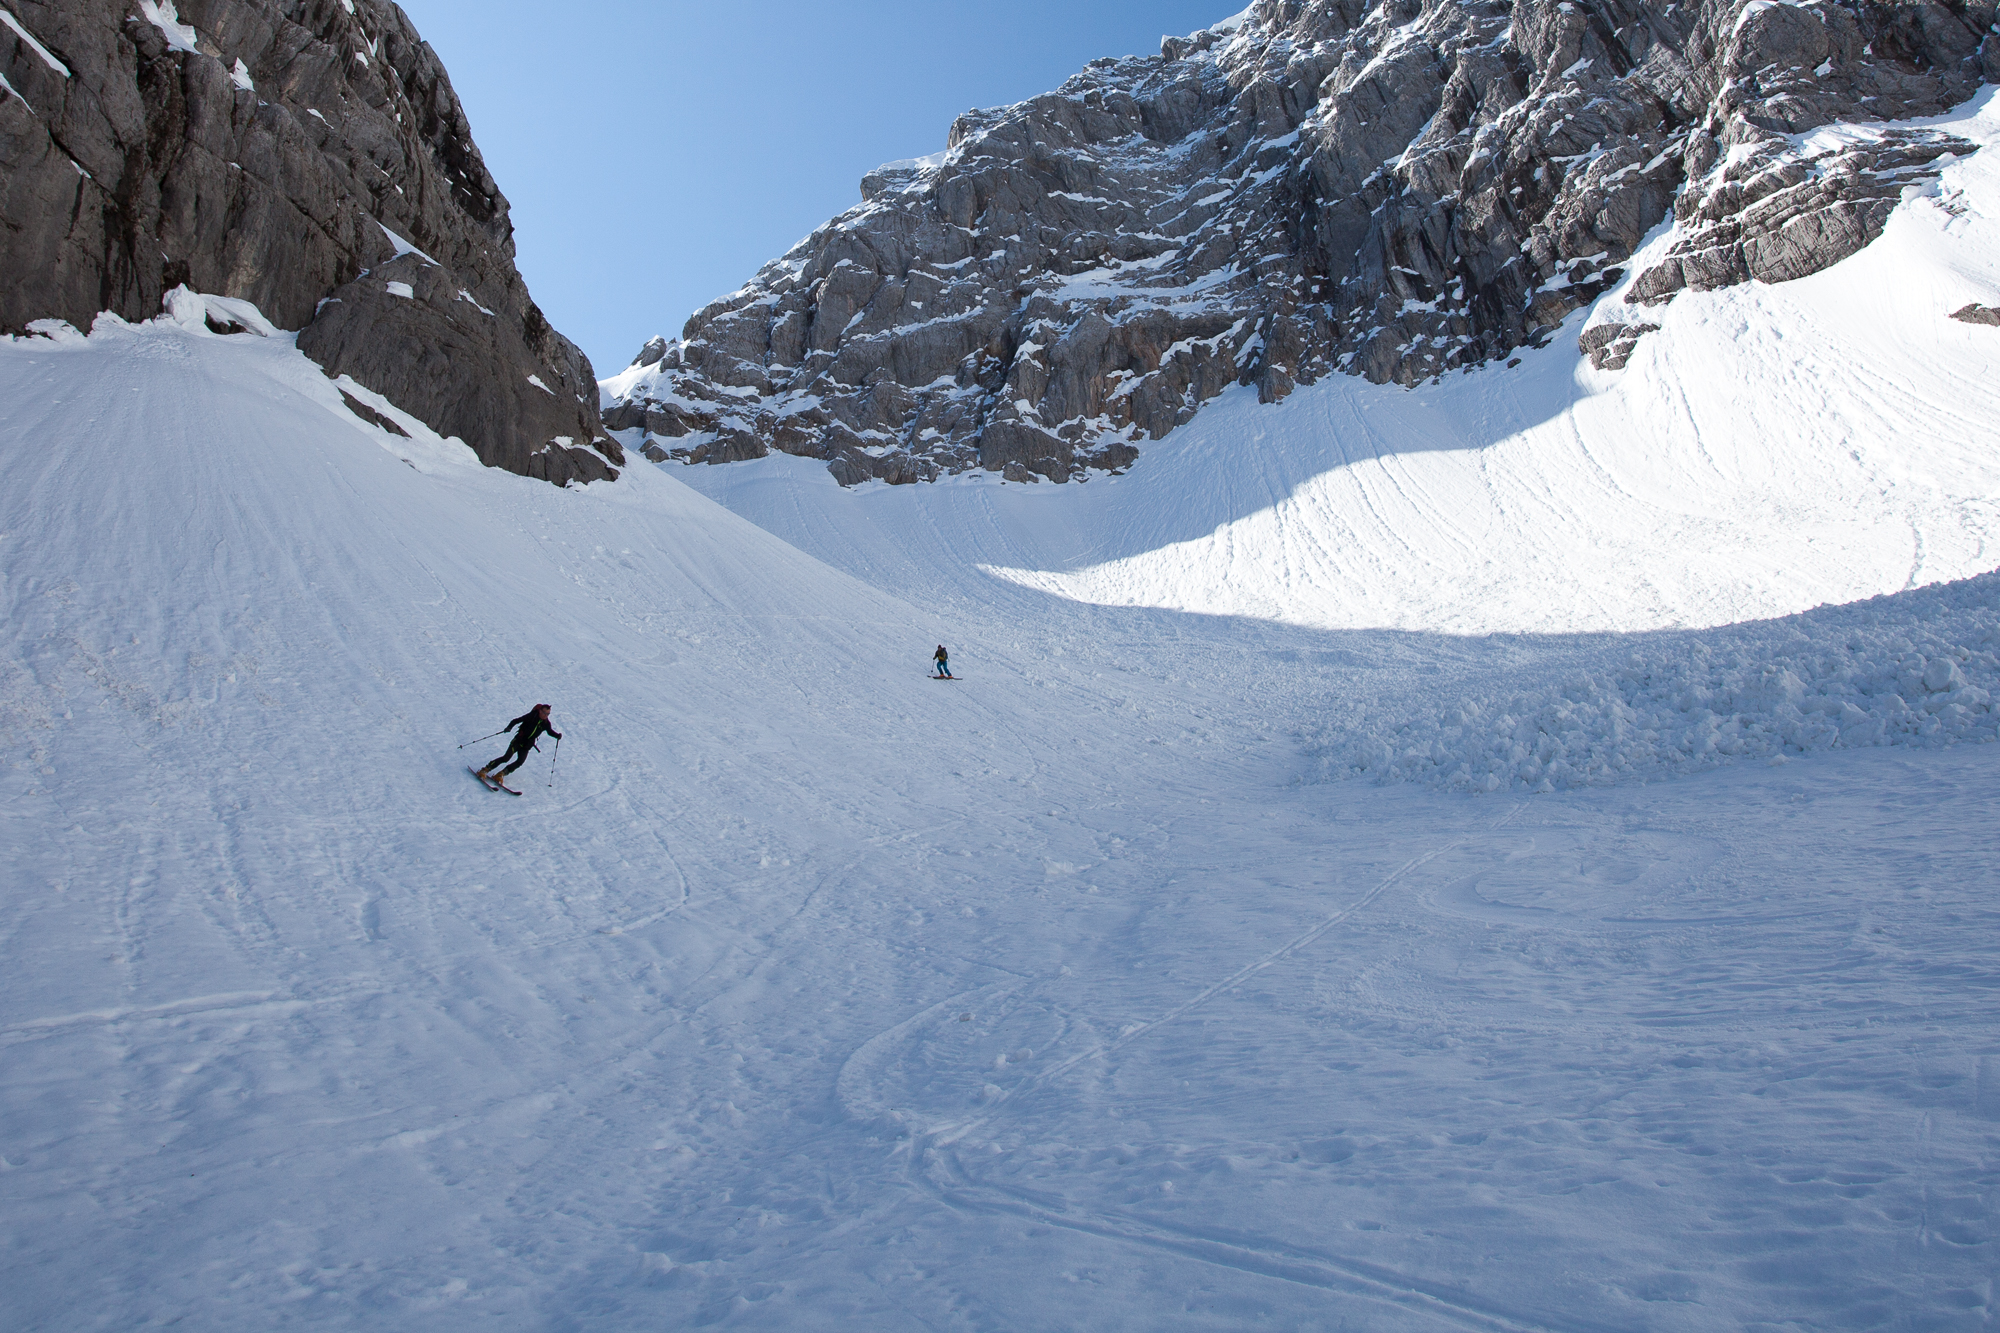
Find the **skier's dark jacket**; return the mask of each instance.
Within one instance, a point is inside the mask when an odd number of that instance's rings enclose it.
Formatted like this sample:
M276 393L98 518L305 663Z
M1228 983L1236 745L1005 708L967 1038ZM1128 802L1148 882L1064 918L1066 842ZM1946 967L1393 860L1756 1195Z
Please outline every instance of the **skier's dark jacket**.
M514 738L509 748L511 752L525 753L534 748L536 740L545 732L559 740L563 737L544 719L533 710L509 722L505 730L521 729Z

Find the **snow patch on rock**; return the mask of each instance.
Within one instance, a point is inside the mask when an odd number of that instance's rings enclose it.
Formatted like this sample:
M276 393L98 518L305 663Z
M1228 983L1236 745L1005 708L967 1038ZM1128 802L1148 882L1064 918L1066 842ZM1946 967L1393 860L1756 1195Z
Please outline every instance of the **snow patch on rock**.
M406 255L413 255L432 267L441 267L437 261L413 243L378 220L375 223L394 248L394 258L400 258Z
M31 48L49 69L66 79L72 77L69 68L27 30L12 13L0 7L0 21L13 31L20 39Z
M189 53L198 53L197 34L193 26L179 21L175 0L139 0L139 7L144 17L159 30L172 49Z
M195 292L183 284L167 293L163 300L163 318L186 329L214 333L246 331L268 338L280 332L262 313L254 303L245 300Z

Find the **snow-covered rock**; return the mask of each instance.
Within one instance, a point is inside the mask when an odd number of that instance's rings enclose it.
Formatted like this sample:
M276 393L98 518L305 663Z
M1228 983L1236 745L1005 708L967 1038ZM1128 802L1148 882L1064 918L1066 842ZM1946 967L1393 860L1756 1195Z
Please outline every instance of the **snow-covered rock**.
M652 340L630 369L608 381L610 425L689 461L730 462L778 451L825 459L840 480L914 481L975 467L1064 482L1088 467L1121 468L1231 384L1255 384L1266 403L1335 370L1408 386L1548 341L1563 318L1615 286L1646 236L1675 209L1684 235L1634 286L1633 300L1658 303L1684 288L1802 277L1872 241L1901 191L1967 145L1919 128L1814 137L1816 127L1942 114L2000 68L1993 4L1775 5L1363 0L1261 0L1239 18L1163 44L1161 56L1098 61L1052 94L959 118L942 155L887 165L863 180L863 201L688 321L680 341ZM1586 345L1601 367L1616 368L1654 320L1635 312Z
M0 33L0 230L6 239L0 332L18 333L49 317L86 329L101 310L133 322L153 317L176 286L248 302L284 329L302 330L298 345L333 375L349 374L444 434L465 439L486 463L558 483L610 477L623 452L602 433L593 370L581 352L546 323L516 269L508 203L487 171L443 67L397 5L380 0L300 5L267 0L201 0L133 6L103 0L21 0ZM557 388L549 395L523 388L531 372ZM593 447L550 447L563 436Z

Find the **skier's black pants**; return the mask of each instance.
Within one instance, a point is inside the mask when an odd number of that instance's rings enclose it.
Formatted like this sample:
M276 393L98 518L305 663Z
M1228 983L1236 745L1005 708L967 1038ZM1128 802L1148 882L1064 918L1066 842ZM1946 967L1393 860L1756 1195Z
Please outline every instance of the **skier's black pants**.
M510 749L506 753L492 761L485 768L489 775L497 778L506 776L525 763L531 753L531 749ZM511 758L514 762L495 772L496 767Z

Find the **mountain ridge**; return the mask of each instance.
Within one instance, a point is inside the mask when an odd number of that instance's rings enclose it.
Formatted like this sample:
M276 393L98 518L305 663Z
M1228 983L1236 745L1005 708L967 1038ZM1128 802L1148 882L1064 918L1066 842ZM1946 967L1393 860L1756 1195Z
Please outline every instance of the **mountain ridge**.
M1873 240L1902 189L1970 145L1920 128L1815 150L1799 137L1822 125L1939 115L2000 73L1992 4L1550 3L1262 0L1240 15L1189 37L1164 39L1160 56L1097 60L1055 92L957 119L944 155L889 164L862 178L862 201L689 320L680 340L653 339L607 388L606 423L658 461L731 462L779 451L824 459L841 483L923 481L972 468L1058 482L1125 465L1231 384L1255 384L1266 403L1331 372L1411 385L1542 345L1565 318L1625 278L1624 262L1671 215L1684 243L1632 286L1632 317L1586 330L1584 352L1615 370L1649 327L1643 309L1687 290L1816 273Z

